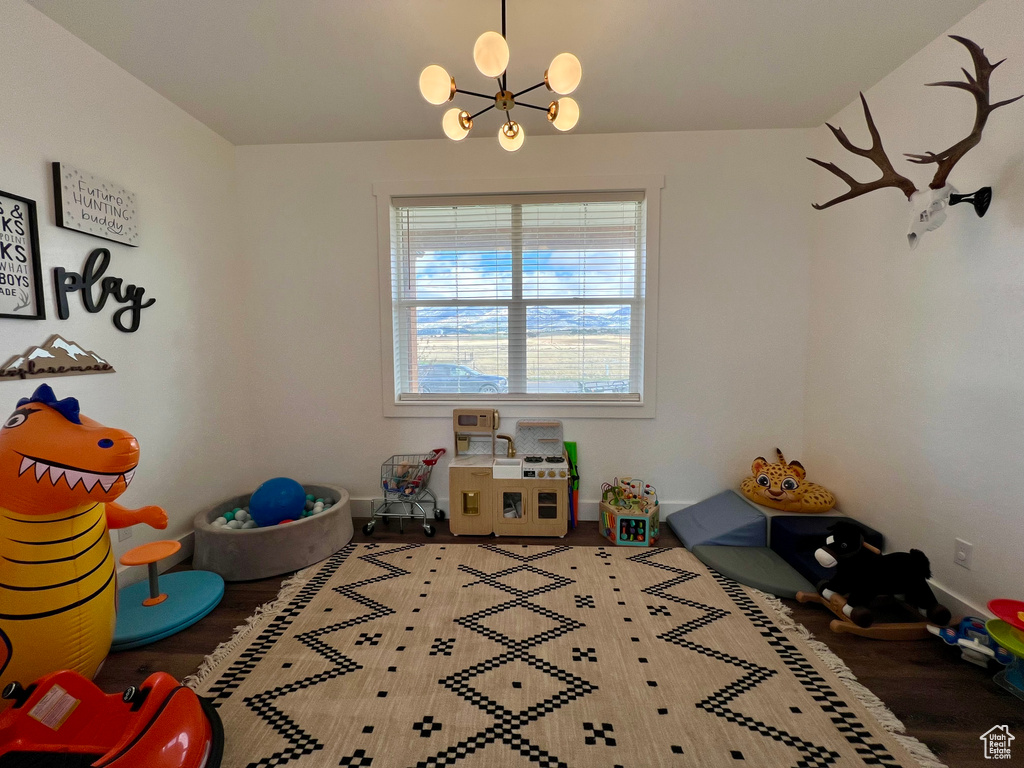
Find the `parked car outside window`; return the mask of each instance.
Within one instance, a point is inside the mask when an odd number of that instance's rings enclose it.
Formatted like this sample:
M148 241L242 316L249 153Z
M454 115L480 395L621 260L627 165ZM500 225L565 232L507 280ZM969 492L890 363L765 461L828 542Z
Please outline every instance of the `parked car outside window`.
M508 383L506 377L481 373L464 365L446 364L420 364L418 369L419 393L476 393L491 394L508 392Z

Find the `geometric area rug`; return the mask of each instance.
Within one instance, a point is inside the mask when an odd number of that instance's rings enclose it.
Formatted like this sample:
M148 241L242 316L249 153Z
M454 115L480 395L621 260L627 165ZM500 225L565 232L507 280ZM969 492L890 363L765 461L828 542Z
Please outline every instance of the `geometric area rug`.
M510 766L636 768L665 766L746 767L940 766L924 744L898 733L903 727L827 650L787 617L780 602L710 571L684 548L652 548L354 543L285 583L277 600L257 613L186 682L216 705L225 728L224 768L251 766L412 768Z

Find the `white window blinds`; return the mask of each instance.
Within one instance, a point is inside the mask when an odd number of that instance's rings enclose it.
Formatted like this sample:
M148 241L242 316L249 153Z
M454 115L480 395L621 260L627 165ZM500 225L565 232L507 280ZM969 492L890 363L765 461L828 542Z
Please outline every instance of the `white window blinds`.
M391 285L394 335L396 398L402 401L468 399L638 401L642 399L645 265L644 201L642 193L603 193L584 195L527 195L494 197L393 199L391 210Z

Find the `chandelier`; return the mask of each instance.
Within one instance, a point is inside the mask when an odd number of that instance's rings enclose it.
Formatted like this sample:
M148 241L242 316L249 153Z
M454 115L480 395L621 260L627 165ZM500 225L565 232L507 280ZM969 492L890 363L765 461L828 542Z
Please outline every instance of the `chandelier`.
M451 140L460 141L468 135L473 126L475 118L493 109L505 112L505 118L498 131L498 140L503 149L512 152L517 150L524 144L525 134L522 124L511 118L511 110L517 106L543 111L556 130L570 131L579 121L579 107L575 100L567 96L577 88L583 72L579 61L572 53L561 53L554 57L545 73L542 82L514 93L507 88L507 68L509 60L509 49L506 39L505 0L501 1L501 33L488 31L479 36L474 46L473 55L476 66L483 75L497 80L499 91L493 96L457 88L455 79L441 66L434 64L428 66L420 73L419 84L420 92L430 104L440 105L453 101L457 93L484 99L494 103L475 113L454 106L446 111L442 119L442 129ZM522 102L516 99L542 86L562 97L544 107Z

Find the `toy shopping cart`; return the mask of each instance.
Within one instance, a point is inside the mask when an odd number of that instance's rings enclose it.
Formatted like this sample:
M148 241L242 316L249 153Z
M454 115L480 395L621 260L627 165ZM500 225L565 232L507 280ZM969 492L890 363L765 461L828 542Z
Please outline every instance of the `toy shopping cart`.
M407 454L393 455L381 465L381 487L385 497L371 502L371 520L363 526L363 531L367 536L372 534L378 519L383 519L387 525L391 518L399 518L400 530L404 531L404 522L406 518L422 520L425 535L433 536L436 528L428 522L430 514L437 520L444 520L445 512L438 508L436 497L427 485L434 465L447 450L440 448L425 454Z

